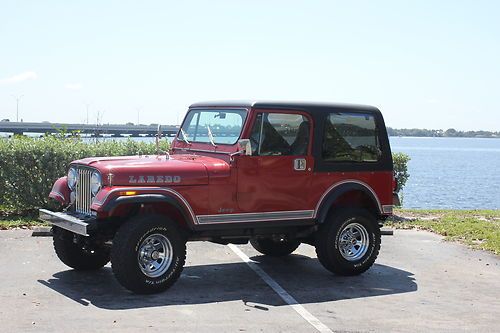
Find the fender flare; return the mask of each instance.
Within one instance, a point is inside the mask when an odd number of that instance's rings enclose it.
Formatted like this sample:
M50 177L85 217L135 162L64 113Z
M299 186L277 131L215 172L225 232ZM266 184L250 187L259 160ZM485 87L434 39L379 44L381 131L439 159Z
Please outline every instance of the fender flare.
M67 176L63 176L65 177L61 177L55 181L49 194L49 198L51 198L57 201L62 205L66 205L69 204L70 198L70 191L67 184Z
M329 211L334 202L341 196L346 193L352 191L360 191L367 195L371 199L372 203L377 209L378 216L382 214L382 208L379 200L376 194L372 188L367 184L359 181L353 180L347 180L333 185L325 192L320 200L319 200L316 211L316 218L318 223L322 224L326 219Z
M120 196L113 198L106 202L101 207L102 210L111 213L115 209L120 206L124 204L131 204L135 203L139 204L146 203L157 203L161 202L169 204L178 209L181 214L185 220L189 228L193 229L195 221L194 219L195 217L190 207L187 207L181 203L178 199L171 195L167 194L160 194L147 193L143 194L139 194L130 196Z

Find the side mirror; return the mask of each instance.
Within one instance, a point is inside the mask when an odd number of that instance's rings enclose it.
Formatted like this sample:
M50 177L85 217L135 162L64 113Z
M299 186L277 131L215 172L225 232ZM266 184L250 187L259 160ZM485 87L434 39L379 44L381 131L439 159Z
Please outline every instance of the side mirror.
M252 149L251 144L249 139L242 139L238 140L238 142L239 145L242 153L244 153L244 155L251 156L252 154Z

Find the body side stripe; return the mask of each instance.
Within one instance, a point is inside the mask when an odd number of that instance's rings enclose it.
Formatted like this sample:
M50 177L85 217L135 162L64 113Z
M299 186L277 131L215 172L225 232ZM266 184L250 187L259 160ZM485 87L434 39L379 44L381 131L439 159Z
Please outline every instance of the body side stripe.
M52 190L49 194L49 196L53 194L56 196L60 196L63 200L64 201L66 201L66 198L65 197L61 192Z
M256 222L265 221L282 220L305 219L309 219L313 218L314 212L313 210L299 210L297 211L283 211L267 212L251 213L229 214L203 215L198 215L197 217L199 224L231 223L238 222L244 223L245 222Z

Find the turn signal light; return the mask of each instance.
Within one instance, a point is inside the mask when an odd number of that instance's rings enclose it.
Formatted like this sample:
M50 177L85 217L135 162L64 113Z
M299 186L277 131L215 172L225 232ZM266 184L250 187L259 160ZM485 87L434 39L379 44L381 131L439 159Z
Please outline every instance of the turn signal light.
M135 191L122 191L124 192L119 192L120 196L121 195L129 196L134 195L138 193Z

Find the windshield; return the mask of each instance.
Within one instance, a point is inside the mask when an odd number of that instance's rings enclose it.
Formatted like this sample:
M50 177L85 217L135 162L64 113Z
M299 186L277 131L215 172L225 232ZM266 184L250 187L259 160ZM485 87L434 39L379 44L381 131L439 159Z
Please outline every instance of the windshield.
M246 110L240 109L194 109L189 111L178 135L178 139L187 143L196 142L215 144L235 144L240 136L245 119L247 114Z

